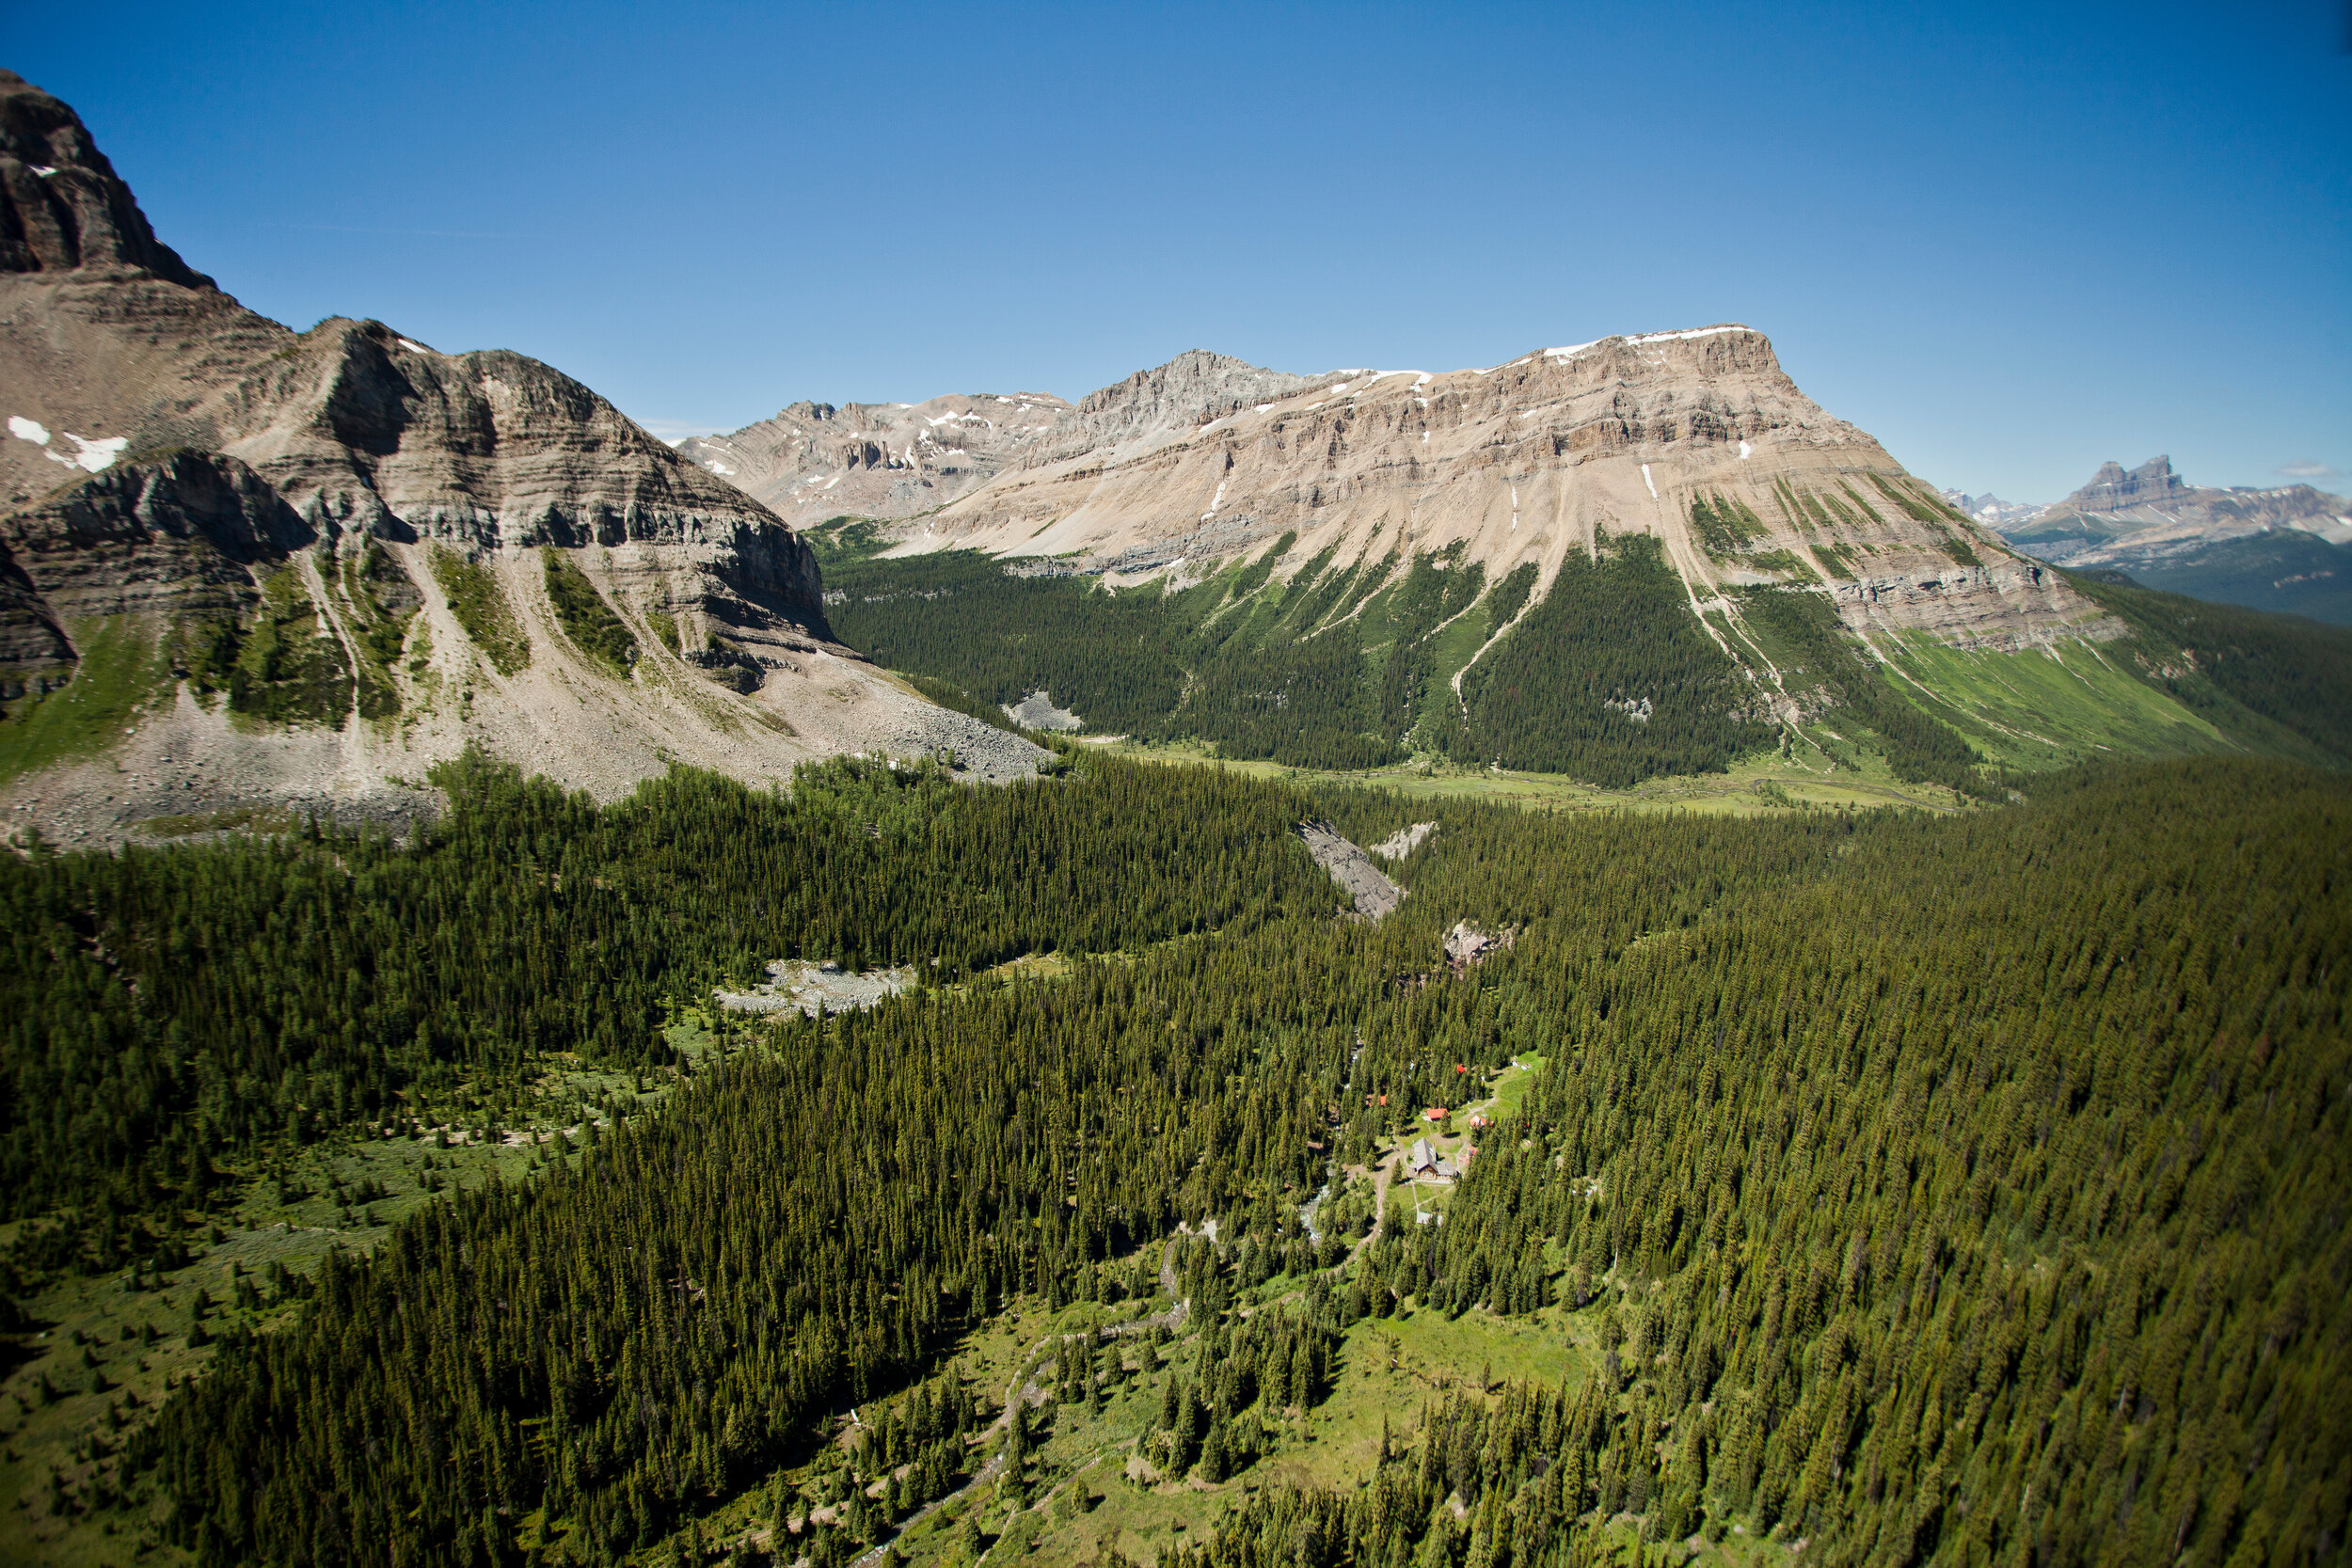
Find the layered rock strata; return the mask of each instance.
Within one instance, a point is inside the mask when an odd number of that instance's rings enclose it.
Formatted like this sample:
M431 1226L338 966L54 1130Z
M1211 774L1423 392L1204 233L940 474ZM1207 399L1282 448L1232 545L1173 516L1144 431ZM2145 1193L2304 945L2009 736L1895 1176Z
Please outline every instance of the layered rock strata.
M1198 354L1086 398L1027 461L896 535L900 551L966 546L1127 576L1190 573L1294 533L1278 575L1323 559L1333 566L1462 546L1494 580L1531 562L1547 583L1569 550L1598 553L1623 534L1659 537L1699 610L1721 606L1723 590L1768 583L1825 594L1856 630L1925 634L1960 646L2018 648L2064 635L2112 633L2095 608L1912 477L1863 431L1825 414L1786 376L1765 335L1733 324L1536 351L1496 368L1450 372L1343 372L1301 381Z
M374 321L332 319L300 334L245 309L164 245L72 109L12 74L0 73L0 722L31 736L44 694L73 684L92 645L129 649L105 695L130 733L100 755L69 756L46 776L0 781L15 829L39 819L114 837L155 803L229 806L289 800L364 802L472 743L609 797L679 760L772 781L807 757L857 750L1005 752L831 641L814 554L776 513L653 437L584 386L520 354L440 352ZM624 668L576 641L580 606L550 598L548 550L579 570L633 650ZM135 792L114 786L127 768L145 782Z

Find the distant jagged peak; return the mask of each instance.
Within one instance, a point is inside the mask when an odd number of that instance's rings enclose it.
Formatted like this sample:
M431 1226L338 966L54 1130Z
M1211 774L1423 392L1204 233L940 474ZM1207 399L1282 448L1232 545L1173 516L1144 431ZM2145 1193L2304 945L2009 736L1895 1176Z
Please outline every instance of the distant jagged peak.
M1316 378L1271 370L1228 355L1195 348L1085 395L1025 459L1025 467L1039 467L1094 453L1128 455L1250 408L1356 372L1333 371Z
M2090 482L2066 499L2064 505L2082 512L2118 511L2171 498L2192 488L2173 469L2168 455L2159 455L2128 471L2112 459L2103 464Z
M133 269L193 289L214 290L212 279L192 270L171 248L159 241L130 191L70 106L11 71L0 71L0 273L61 274L87 268Z
M1115 409L1142 405L1160 406L1205 400L1201 406L1232 404L1227 413L1244 401L1288 394L1307 386L1313 378L1267 369L1232 356L1197 348L1184 352L1157 366L1138 370L1122 380L1085 395L1074 407L1081 420Z

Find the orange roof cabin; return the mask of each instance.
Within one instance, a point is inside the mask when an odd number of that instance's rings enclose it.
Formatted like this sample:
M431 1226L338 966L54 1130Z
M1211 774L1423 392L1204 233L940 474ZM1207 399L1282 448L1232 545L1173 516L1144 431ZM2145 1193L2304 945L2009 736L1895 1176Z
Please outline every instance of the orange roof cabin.
M1492 1124L1483 1113L1473 1113L1470 1118L1469 1123L1470 1129L1478 1130L1486 1128Z
M1426 1108L1422 1114L1425 1119L1434 1123L1444 1120L1451 1113L1448 1108L1440 1106Z

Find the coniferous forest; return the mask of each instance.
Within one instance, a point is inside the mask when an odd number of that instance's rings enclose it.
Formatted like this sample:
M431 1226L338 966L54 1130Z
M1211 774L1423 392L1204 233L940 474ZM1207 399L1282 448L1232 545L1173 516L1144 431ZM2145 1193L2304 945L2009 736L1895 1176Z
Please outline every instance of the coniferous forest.
M4 861L9 1373L19 1426L76 1399L91 1425L15 1528L103 1519L124 1553L211 1563L417 1564L1042 1560L1491 1568L1723 1555L1843 1562L2341 1562L2352 1501L2347 1362L2352 786L2289 763L2190 761L2039 779L2023 801L1951 815L1543 816L1083 755L1034 784L974 790L935 770L835 761L771 794L683 769L606 807L477 758L444 772L449 812L410 842L333 832ZM206 1262L254 1231L255 1196L340 1148L437 1149L466 1125L542 1130L528 1173L450 1185L266 1282ZM782 958L910 976L870 1011L731 1019L684 1050L678 1022ZM1355 918L1294 830L1312 816L1364 845L1432 822L1393 871L1410 896L1378 923ZM121 1346L44 1336L40 1305L77 1290L180 1307ZM571 1063L669 1086L660 1098L548 1115L548 1084ZM160 1402L124 1402L127 1356L204 1353ZM1406 1182L1406 1143L1428 1132L1464 1163L1450 1187ZM1462 921L1509 940L1450 962L1439 939Z
M1986 723L1972 672L1916 661L1897 641L1857 636L1822 594L1776 582L1736 590L1700 615L1656 539L1604 534L1591 555L1570 550L1548 583L1532 562L1492 578L1456 545L1430 552L1398 546L1343 563L1334 546L1301 560L1295 532L1182 574L1120 588L1057 562L1005 562L969 550L892 559L873 523L840 517L810 532L825 562L828 613L840 634L917 682L933 699L990 720L1041 689L1094 733L1209 747L1219 756L1315 770L1365 770L1408 762L1553 774L1617 791L1658 778L1718 774L1796 740L1852 767L1866 750L1897 780L2003 800L2023 712ZM2159 696L2174 727L2160 739L2117 733L2074 755L2233 749L2340 768L2352 763L2352 641L2336 628L2085 578L2068 580L2115 622L2104 669ZM1700 501L1691 516L1700 537L1736 552L1753 521ZM2041 771L2064 760L2043 752L2025 766Z

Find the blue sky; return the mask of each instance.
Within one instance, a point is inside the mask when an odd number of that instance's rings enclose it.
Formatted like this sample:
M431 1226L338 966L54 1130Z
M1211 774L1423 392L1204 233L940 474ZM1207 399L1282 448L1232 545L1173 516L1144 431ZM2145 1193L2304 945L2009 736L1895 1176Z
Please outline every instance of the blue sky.
M2111 456L2132 465L2162 451L2200 483L2271 484L2300 464L2342 494L2352 471L2352 64L2341 6L1932 8L1910 6L1077 7L119 6L104 13L10 3L4 63L76 105L168 242L253 308L301 327L330 314L377 317L439 348L514 347L573 373L664 435L739 426L796 399L911 401L949 390L1084 391L1196 346L1289 370L1489 365L1542 344L1734 319L1767 330L1800 386L1932 482L2047 500Z

